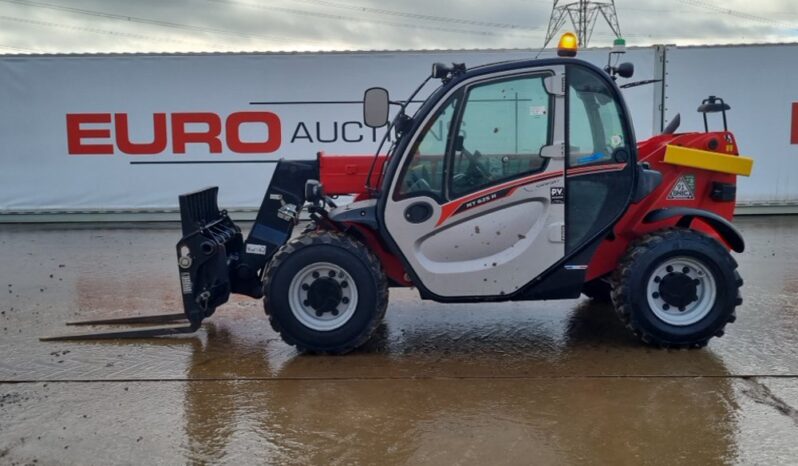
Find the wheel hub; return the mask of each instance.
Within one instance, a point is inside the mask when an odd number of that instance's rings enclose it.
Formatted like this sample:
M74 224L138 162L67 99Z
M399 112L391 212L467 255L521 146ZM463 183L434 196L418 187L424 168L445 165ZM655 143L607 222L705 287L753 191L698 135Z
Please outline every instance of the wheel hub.
M646 289L648 306L656 317L667 324L675 326L686 326L691 325L699 321L709 314L715 303L717 292L716 282L708 266L697 258L684 256L676 256L665 260L656 266L648 275Z
M698 299L697 292L697 280L684 273L678 272L671 272L664 276L659 283L659 293L664 301L668 304L679 308L683 308Z
M337 307L341 302L343 295L341 285L334 279L330 277L321 277L312 282L309 287L307 294L307 299L310 306L318 312L325 313L329 312L337 315Z
M343 268L335 264L327 262L319 262L308 265L295 274L289 286L289 304L291 311L300 323L313 330L320 331L331 331L341 327L353 316L358 302L358 294L357 287L351 275Z

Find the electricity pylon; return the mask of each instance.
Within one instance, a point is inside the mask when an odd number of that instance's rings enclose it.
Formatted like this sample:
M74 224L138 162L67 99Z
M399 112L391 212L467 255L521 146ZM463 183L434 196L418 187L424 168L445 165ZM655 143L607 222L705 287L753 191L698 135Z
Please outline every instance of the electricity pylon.
M604 1L589 1L585 0L571 1L554 0L553 6L545 40L544 48L549 44L568 19L570 20L578 39L580 47L587 47L599 16L603 17L616 37L621 37L621 33L614 0Z

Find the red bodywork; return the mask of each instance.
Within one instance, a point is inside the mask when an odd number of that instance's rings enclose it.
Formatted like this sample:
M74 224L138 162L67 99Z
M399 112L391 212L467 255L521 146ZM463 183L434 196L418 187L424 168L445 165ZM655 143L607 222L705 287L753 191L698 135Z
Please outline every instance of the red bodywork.
M320 176L320 181L327 195L353 195L360 199L364 199L368 197L367 182L369 171L374 163L374 168L371 179L373 185L377 185L377 180L381 179L387 156L383 155L378 156L376 160L373 155L330 155L319 151L318 156Z
M614 271L620 259L627 250L630 243L648 233L676 225L680 217L671 218L657 223L644 224L643 220L648 212L667 207L689 207L713 212L728 220L732 219L735 205L734 201L719 202L712 199L710 195L713 182L736 184L736 176L717 172L674 165L663 162L666 145L673 145L721 153L727 155L739 155L736 140L730 132L667 134L655 136L638 144L638 162L648 162L651 169L658 171L663 175L662 183L651 193L639 203L631 204L623 216L613 228L615 239L605 239L600 245L589 264L586 281L601 277ZM695 195L693 200L679 200L667 199L679 177L686 174L695 175ZM713 228L696 218L691 225L692 229L701 231L714 237L728 248L730 247L717 233Z
M370 194L367 188L369 172L371 172L372 185L378 184L377 180L381 179L387 156L381 155L376 158L372 155L330 155L319 152L318 156L320 176L320 180L326 195L354 195L356 200L368 199ZM347 224L378 257L387 276L398 285L405 286L413 285L400 260L385 245L379 233L361 224L350 223Z
M613 272L632 241L648 233L676 225L680 217L671 218L660 222L646 224L642 222L648 212L667 207L689 207L713 212L728 220L732 219L735 205L733 201L714 201L710 195L713 182L736 184L736 176L707 170L684 167L663 162L666 146L673 145L721 153L727 155L738 155L736 140L730 132L663 134L638 143L638 162L649 164L650 168L662 173L662 183L641 202L631 205L613 228L613 234L602 242L588 265L586 280L593 280ZM375 160L373 156L356 155L352 156L319 153L320 180L327 195L354 195L357 201L371 197L366 187L368 175L373 163L372 184L381 178L387 157L381 155ZM348 224L379 258L387 275L397 284L407 286L412 285L400 261L383 242L378 232L359 224ZM680 176L688 174L695 177L695 199L685 200L667 199ZM690 227L714 237L724 245L729 246L711 227L696 217Z

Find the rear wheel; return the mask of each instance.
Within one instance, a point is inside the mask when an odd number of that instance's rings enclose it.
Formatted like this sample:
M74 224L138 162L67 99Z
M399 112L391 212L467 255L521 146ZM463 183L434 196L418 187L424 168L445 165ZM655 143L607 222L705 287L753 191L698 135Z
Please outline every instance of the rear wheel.
M692 230L670 229L648 235L632 246L614 275L613 302L620 317L627 327L646 343L666 347L684 348L705 346L713 336L723 336L725 325L736 320L735 309L742 301L738 291L743 282L736 270L737 264L726 249L713 238Z
M302 234L281 247L270 262L264 277L264 307L272 326L286 342L303 351L340 354L353 350L366 342L384 316L388 300L387 282L379 262L369 250L359 242L339 233L327 231L315 231Z

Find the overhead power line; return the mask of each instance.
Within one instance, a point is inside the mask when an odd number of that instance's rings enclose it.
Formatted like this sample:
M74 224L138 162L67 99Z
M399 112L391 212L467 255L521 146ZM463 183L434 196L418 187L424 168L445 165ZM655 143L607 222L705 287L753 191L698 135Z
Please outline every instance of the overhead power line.
M748 13L738 10L731 9L726 7L720 6L701 0L677 0L681 3L695 7L709 10L713 12L719 13L738 18L743 19L776 25L777 26L788 27L788 25L780 21Z
M316 17L341 21L383 25L395 27L414 29L422 29L441 32L485 36L496 36L506 34L506 32L499 33L492 31L459 29L419 24L413 24L375 19L370 19L327 13L266 5L258 3L236 0L205 0L214 3L232 5L239 5L269 11L274 11L298 15ZM525 32L523 31L511 31L515 34Z
M140 34L116 31L90 27L72 25L31 19L0 15L0 20L4 21L8 21L45 27L85 32L115 36L139 39L150 41L183 43L188 44L198 44L209 45L206 43L202 43L177 39L164 38L160 37L154 37Z
M541 30L541 27L532 27L516 24L468 19L433 15L364 6L334 1L328 0L292 0L297 3L307 3L325 6L329 7L382 15L402 17L429 21L449 23L495 28L508 29L534 30Z
M241 37L255 39L265 39L284 42L296 42L296 40L284 37L236 31L177 23L172 22L105 12L94 10L83 9L28 0L0 0L2 2L73 13L121 21L145 24L188 31L209 33ZM319 42L307 40L309 42Z

